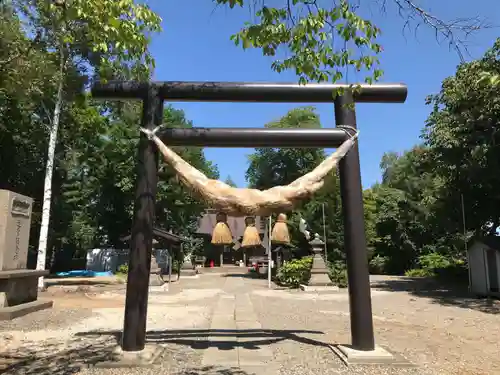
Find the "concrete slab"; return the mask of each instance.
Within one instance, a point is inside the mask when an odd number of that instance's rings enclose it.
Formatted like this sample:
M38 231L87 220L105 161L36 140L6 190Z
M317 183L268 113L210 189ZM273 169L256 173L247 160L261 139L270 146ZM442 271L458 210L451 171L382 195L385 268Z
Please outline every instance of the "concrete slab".
M5 307L0 308L0 321L5 320L10 320L27 315L28 314L38 311L51 308L53 307L53 301L36 300L31 302L21 304L13 306Z
M237 320L236 323L236 328L239 330L258 330L262 329L262 328L261 324L257 321L241 321Z
M196 270L188 269L189 270L181 269L180 272L180 278L193 277L198 276L198 274Z
M238 348L239 362L239 366L245 366L243 367L252 366L264 366L268 363L272 361L274 357L271 349L265 344L259 345L259 339L265 340L266 338L264 334L262 338L256 337L240 337L238 340L239 344Z
M235 321L221 320L214 320L211 322L210 329L213 330L236 330L237 328Z
M124 352L119 345L112 353L109 360L96 363L92 365L85 366L83 367L106 368L123 368L146 367L154 367L159 365L159 360L165 349L161 345L148 344L142 351L132 352Z
M258 319L257 315L254 311L253 305L248 294L238 295L221 295L212 316L210 329L215 330L232 330L239 331L242 333L228 336L225 335L219 336L215 333L208 337L210 347L204 352L202 366L223 366L229 368L241 369L243 367L248 368L261 369L269 363L273 361L273 351L266 345L259 345L258 342L267 338L267 334L263 333L261 338L257 331L263 328ZM252 330L257 332L248 337L244 335L246 330Z
M182 281L182 279L197 279L201 276L198 274L189 275L185 275L181 272L179 279L179 281Z
M300 289L305 292L313 292L317 293L322 292L322 293L329 292L339 292L340 288L337 286L332 286L334 285L328 286L313 286L301 284Z
M245 321L248 322L258 321L257 315L255 313L251 312L248 312L244 313L236 313L235 315L235 319L236 321L245 322Z
M45 278L44 281L47 287L63 285L63 286L72 285L96 285L100 284L107 285L124 284L126 280L116 276L97 276L93 277L69 277Z
M148 287L150 293L164 293L169 291L169 284L167 283L165 283L161 285L151 285L150 283L149 289Z
M211 346L207 349L206 349L202 359L202 367L211 367L220 366L229 367L233 367L237 368L239 365L238 352L236 348L228 349L226 350Z
M365 351L357 350L348 345L330 345L330 347L335 354L348 366L353 365L385 365L413 367L411 363L402 356L393 354L384 348L377 346L371 351Z

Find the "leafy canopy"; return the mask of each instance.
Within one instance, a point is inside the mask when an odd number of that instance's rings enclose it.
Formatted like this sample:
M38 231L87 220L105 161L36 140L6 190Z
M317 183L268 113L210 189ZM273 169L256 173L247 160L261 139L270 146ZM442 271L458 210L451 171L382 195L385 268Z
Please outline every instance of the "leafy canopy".
M241 45L244 49L253 47L260 48L265 56L279 56L284 49L290 52L290 56L282 59L278 58L272 63L272 69L278 72L293 70L299 78L299 82L314 81L318 82L327 81L337 82L343 78L348 67L352 67L357 71L366 71L365 82L370 83L378 80L383 72L378 68L379 62L378 56L383 49L377 41L380 31L373 23L359 16L348 1L342 0L328 8L319 6L316 2L305 0L283 1L282 7L264 6L255 13L259 20L256 24L246 23L243 29L231 37L236 45ZM220 4L228 4L231 8L244 5L244 0L215 0ZM334 44L342 44L341 48L335 48Z

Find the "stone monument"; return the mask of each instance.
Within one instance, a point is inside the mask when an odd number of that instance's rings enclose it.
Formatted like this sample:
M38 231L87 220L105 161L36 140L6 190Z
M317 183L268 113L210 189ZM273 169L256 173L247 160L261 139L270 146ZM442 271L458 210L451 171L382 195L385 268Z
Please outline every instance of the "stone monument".
M325 243L320 239L319 234L316 233L314 239L308 243L312 246L312 250L314 254L312 263L311 272L311 276L309 282L305 285L301 285L300 288L305 291L323 291L338 290L338 287L334 287L329 277L327 267L322 255L324 251L324 247Z
M33 199L7 190L0 189L0 320L9 320L39 310L52 307L52 301L38 301L38 278L50 274L45 270L33 270L27 269L28 249Z

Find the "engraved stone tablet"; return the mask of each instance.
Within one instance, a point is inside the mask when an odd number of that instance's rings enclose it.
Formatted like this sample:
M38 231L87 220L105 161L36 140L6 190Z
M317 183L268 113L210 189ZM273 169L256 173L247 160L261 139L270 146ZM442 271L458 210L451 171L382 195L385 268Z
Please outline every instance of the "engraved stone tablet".
M33 199L29 197L6 190L0 190L0 271L20 269L26 269L28 253L28 249Z

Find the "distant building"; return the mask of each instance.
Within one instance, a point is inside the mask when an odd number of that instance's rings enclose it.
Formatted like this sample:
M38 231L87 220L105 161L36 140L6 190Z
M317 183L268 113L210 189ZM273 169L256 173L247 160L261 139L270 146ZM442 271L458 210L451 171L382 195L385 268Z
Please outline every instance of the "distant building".
M479 296L489 296L500 297L500 236L486 236L488 237L477 238L471 241L468 250L469 267L470 277L470 287L472 292Z
M218 266L226 264L234 264L241 260L248 264L253 257L260 257L265 256L268 239L267 232L266 217L255 216L255 225L262 240L263 246L255 248L243 249L240 244L246 227L245 222L245 216L238 217L232 216L228 216L227 223L232 233L234 244L227 246L218 246L211 244L211 238L213 230L217 222L216 219L217 210L211 209L207 209L203 215L199 218L198 223L197 235L204 239L204 255L206 258L206 265L209 265L211 260Z
M86 269L98 272L109 271L116 273L121 266L128 264L129 258L129 246L122 249L110 248L96 248L87 250L86 261ZM154 260L163 271L167 271L169 256L179 251L180 245L185 239L179 236L159 228L153 228L153 248ZM124 243L128 243L131 238L130 234L121 238Z

